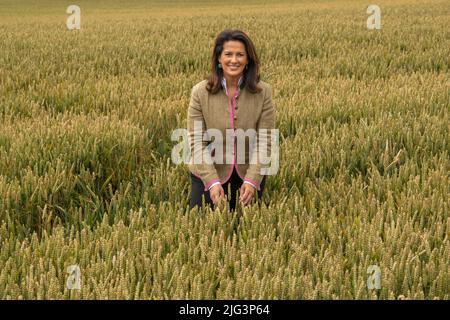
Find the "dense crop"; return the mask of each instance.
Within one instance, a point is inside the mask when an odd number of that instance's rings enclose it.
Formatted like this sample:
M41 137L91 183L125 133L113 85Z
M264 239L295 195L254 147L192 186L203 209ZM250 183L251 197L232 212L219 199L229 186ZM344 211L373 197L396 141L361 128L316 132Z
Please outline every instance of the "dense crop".
M368 30L366 24L368 3L357 1L241 2L177 2L115 1L76 1L81 9L81 30L66 30L67 3L59 1L24 1L0 0L0 299L176 299L180 298L351 299L450 299L449 243L450 145L449 133L450 87L450 8L447 1L377 1L382 13L382 30ZM209 72L212 44L217 33L229 27L242 29L252 38L260 55L262 79L272 85L280 139L280 171L267 180L263 206L240 208L236 214L225 210L188 210L190 183L186 166L171 164L171 130L185 127L190 89ZM67 267L78 264L81 272L81 290L67 289ZM381 271L381 290L367 289L367 267L377 264Z

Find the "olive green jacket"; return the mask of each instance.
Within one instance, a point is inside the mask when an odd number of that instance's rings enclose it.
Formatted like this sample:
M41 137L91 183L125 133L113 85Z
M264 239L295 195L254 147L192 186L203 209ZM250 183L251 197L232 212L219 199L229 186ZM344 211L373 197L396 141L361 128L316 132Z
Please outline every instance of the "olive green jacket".
M201 179L205 187L205 192L214 182L226 183L229 179L235 166L240 178L256 186L259 191L263 176L261 168L269 166L266 164L262 164L258 156L258 147L261 141L266 141L268 146L268 153L270 156L271 131L262 129L275 129L275 112L272 101L272 89L270 85L260 80L258 84L262 89L260 93L251 94L246 87L235 91L234 97L230 97L222 90L215 94L209 93L206 89L207 80L203 80L192 88L188 111L187 125L189 137L190 158L188 164L190 172ZM240 129L244 130L253 129L258 133L254 141L256 148L250 149L250 139L245 139L245 162L243 159L244 155L239 155L239 151L243 148L236 148L238 140L235 135L236 131L229 129ZM215 154L216 148L212 148L212 135L205 134L206 129L217 129L223 136L223 140L218 139L215 143L222 146L222 153ZM227 140L232 142L226 148Z

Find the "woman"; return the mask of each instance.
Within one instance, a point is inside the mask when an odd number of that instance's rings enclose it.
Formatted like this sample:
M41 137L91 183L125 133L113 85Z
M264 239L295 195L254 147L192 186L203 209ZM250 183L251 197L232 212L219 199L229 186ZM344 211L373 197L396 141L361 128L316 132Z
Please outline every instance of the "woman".
M262 197L266 176L262 174L264 165L260 160L258 151L264 141L266 145L271 143L267 134L275 125L275 113L272 103L272 87L259 79L259 60L253 43L245 33L239 30L225 30L216 37L212 58L212 71L210 77L198 83L192 89L188 112L188 126L191 156L188 166L191 175L192 189L190 208L201 206L203 200L212 207L229 198L230 209L234 210L236 206L237 192L239 190L239 202L244 206ZM205 138L209 138L210 132L214 136L213 143L209 145ZM249 142L243 132L257 133L254 135L248 134Z

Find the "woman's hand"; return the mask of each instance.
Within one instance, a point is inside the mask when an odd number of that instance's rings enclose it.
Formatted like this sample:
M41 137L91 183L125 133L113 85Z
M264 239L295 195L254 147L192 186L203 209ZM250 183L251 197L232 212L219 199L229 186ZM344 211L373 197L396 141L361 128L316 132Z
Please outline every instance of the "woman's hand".
M224 189L223 188L221 184L218 184L214 186L209 190L211 199L215 205L225 197Z
M243 183L240 189L240 194L239 201L245 206L249 204L254 198L255 192L255 188L251 185L247 183Z

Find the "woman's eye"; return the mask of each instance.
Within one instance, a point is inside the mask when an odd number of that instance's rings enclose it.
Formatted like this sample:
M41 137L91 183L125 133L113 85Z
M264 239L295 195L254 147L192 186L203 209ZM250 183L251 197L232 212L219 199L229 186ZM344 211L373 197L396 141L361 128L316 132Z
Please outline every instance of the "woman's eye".
M239 57L243 57L245 55L240 53L236 55ZM225 53L225 56L230 57L228 56L232 56L232 54L230 53Z

